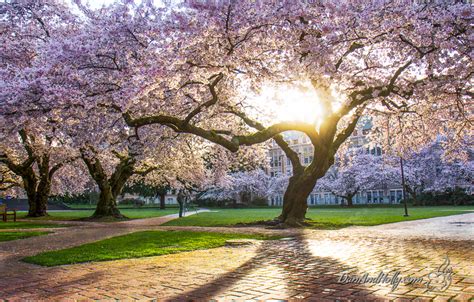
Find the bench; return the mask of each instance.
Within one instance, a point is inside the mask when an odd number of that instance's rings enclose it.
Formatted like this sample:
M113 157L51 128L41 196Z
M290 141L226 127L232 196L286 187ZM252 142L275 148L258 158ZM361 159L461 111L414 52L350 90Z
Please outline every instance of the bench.
M4 204L0 204L0 215L2 216L2 220L3 222L7 222L8 215L9 216L13 216L13 221L16 222L16 211L15 209L11 210L8 210L6 205Z

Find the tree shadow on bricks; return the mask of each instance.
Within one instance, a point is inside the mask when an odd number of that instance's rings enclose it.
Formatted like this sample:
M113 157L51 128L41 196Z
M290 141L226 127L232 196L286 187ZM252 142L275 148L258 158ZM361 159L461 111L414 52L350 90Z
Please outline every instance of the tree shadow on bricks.
M20 281L18 279L10 281L17 281L14 287L10 287L5 290L0 289L0 297L7 300L14 299L18 299L31 301L42 300L55 300L67 298L75 294L82 295L81 299L94 298L87 296L87 290L80 288L83 286L96 283L104 278L103 272L88 272L74 278L68 277L66 280L58 278L60 275L57 268L48 268L40 274L35 274L29 280L27 276L23 276Z
M271 299L301 299L319 301L332 301L337 300L341 301L356 300L364 301L373 300L379 300L384 298L373 294L378 288L368 289L364 285L354 284L344 284L337 282L343 272L353 271L354 269L337 260L330 257L316 257L305 239L299 237L294 240L282 241L266 241L260 244L255 256L231 272L218 276L214 281L188 291L178 296L172 297L167 301L187 301L217 299L219 300L246 299L266 300Z

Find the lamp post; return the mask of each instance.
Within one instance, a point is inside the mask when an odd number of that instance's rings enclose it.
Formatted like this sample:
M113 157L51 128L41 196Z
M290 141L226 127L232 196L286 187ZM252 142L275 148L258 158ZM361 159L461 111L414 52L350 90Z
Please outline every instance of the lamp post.
M404 203L404 210L405 212L404 217L408 217L409 216L408 213L406 197L405 184L404 170L403 163L403 159L400 155L400 162L402 186L402 196Z

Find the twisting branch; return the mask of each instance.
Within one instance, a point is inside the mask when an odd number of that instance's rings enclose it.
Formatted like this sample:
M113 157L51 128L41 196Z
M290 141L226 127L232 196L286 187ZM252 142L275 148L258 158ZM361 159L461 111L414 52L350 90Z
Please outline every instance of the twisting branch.
M301 163L297 152L294 151L284 139L282 135L278 134L273 137L273 138L278 145L283 151L290 160L292 165L293 174L300 174L305 169ZM251 119L244 113L235 109L231 109L227 112L237 116L243 120L247 125L257 130L262 130L266 128L260 123Z
M208 85L210 92L212 96L210 100L201 104L188 114L184 120L184 123L187 124L191 121L192 118L201 112L204 108L208 108L213 105L216 104L219 98L215 89L218 83L222 80L224 74L220 73L210 78L214 78L214 80L209 84Z
M76 157L72 157L57 164L52 167L49 172L49 176L51 179L53 175L60 169L66 165L75 161L81 157L79 156L74 156Z

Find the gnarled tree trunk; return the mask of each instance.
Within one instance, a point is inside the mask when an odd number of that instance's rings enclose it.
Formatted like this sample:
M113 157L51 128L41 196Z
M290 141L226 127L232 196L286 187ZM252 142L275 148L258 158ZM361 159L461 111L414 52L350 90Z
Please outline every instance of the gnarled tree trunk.
M91 218L115 217L113 218L125 218L120 212L117 206L116 200L116 196L113 195L112 189L108 181L104 181L100 187L99 185L100 192L99 199L95 210Z
M98 185L100 192L99 199L94 214L90 217L95 219L108 217L120 219L127 218L119 212L116 201L117 197L121 192L126 182L134 173L135 159L127 154L123 156L116 154L120 161L116 167L114 173L108 178L98 158L97 158L92 150L81 149L82 159L88 168L89 172Z
M281 215L278 218L285 226L301 226L304 224L305 216L308 207L307 200L313 189L316 183L317 179L301 175L295 175L290 178L289 183L283 198L283 207Z
M34 143L33 145L34 136L28 134L26 130L23 129L18 132L28 157L22 163L16 164L6 153L0 153L0 162L5 164L12 172L21 177L28 199L29 208L27 217L36 217L47 216L47 205L51 190L51 183L54 174L65 164L75 160L74 156L64 161L51 166L50 158L50 154L46 151L40 155L35 154ZM35 162L37 165L37 171L34 167Z

